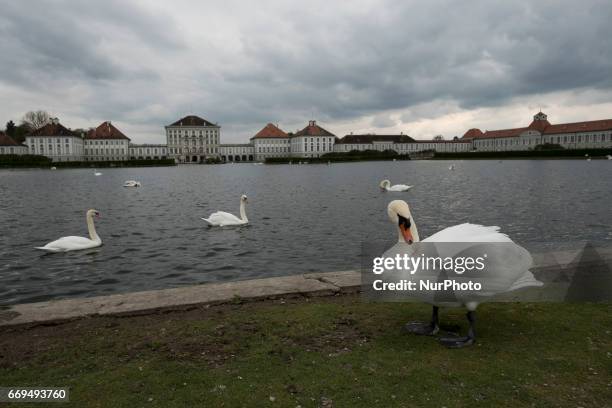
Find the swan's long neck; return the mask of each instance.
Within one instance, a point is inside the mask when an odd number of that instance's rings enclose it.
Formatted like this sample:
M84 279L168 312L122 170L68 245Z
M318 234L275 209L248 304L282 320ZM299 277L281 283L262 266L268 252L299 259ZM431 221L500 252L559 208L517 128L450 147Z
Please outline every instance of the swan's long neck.
M98 242L102 242L96 231L94 223L93 216L88 216L87 219L87 224L89 235L91 240Z
M245 201L241 200L240 207L240 212L241 220L245 222L248 222L248 220L245 209Z

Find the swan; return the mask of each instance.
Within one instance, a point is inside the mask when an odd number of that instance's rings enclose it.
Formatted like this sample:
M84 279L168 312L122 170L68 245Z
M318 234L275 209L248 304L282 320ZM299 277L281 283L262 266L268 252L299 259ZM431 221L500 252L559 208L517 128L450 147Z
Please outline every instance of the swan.
M127 180L126 182L125 180L123 187L141 187L141 183L139 181L133 180Z
M244 225L248 224L248 221L245 210L245 206L247 202L247 195L242 195L240 199L240 218L239 218L232 214L222 211L218 211L210 215L208 219L203 218L201 219L205 221L211 226L221 226Z
M498 243L506 243L502 245L486 245L488 256L487 264L490 275L482 292L456 292L452 298L445 298L435 291L423 291L414 295L433 306L431 322L427 323L415 322L408 323L404 329L410 333L421 335L435 335L439 330L438 310L441 306L466 308L469 330L466 337L447 337L439 339L442 344L451 348L457 348L473 344L476 338L475 329L475 313L477 306L488 298L497 294L531 286L543 286L542 282L538 281L529 270L533 261L528 251L516 244L505 234L499 232L499 227L478 225L466 223L446 228L421 241L414 219L406 202L402 200L395 200L389 203L387 210L391 222L398 227L398 243L388 253L393 250L402 253L410 252L417 242L448 243L435 245L436 255L442 258L452 257L471 249L477 252L483 244ZM419 270L419 278L435 282L440 280L441 271ZM512 262L508 262L508 256L511 256ZM422 251L427 252L423 246Z
M94 169L94 176L101 176L102 174L102 173L97 171L97 170Z
M54 166L53 166L49 169L53 170L57 170L58 169Z
M410 190L409 189L413 187L411 186L401 184L395 185L391 185L390 181L388 180L384 180L379 183L380 188L384 191L399 192Z
M87 210L86 217L87 225L90 238L74 236L67 236L51 242L42 247L34 247L37 249L53 252L62 252L86 249L98 247L102 245L102 241L96 232L94 224L94 217L99 218L99 212L94 209Z

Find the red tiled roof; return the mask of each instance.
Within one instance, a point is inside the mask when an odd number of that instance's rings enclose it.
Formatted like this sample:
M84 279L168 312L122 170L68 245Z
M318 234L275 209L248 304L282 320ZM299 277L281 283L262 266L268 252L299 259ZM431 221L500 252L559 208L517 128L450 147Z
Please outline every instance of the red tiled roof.
M549 120L533 120L529 126L528 125L528 129L537 130L541 133L549 126L551 126L550 122L547 121Z
M376 135L362 134L360 135L346 135L336 143L343 144L368 144L374 142L407 143L410 143L416 141L408 135Z
M475 138L482 137L483 133L480 129L476 128L470 128L462 137L462 139L471 139Z
M44 126L29 133L29 136L70 136L77 137L79 136L59 123L59 122L55 120L45 125Z
M527 130L536 130L543 134L552 134L605 131L612 130L612 119L590 121L560 124L552 124L546 120L536 120L534 119L528 127L509 129L486 131L483 133L478 129L470 129L464 134L463 139L480 138L495 138L514 137L518 136L523 132Z
M96 128L89 131L84 139L114 139L131 140L126 136L109 121L105 121L100 125Z
M316 124L316 121L313 120L308 123L310 124L300 131L296 132L294 136L336 136Z
M218 126L202 118L195 115L189 115L173 123L168 126Z
M10 147L18 146L16 147L22 146L11 138L11 137L4 133L5 132L0 131L0 146L12 146Z
M544 131L544 134L575 133L578 132L594 132L601 131L612 130L612 119L605 119L603 120L589 121L572 123L558 124L548 126Z
M254 136L250 139L261 138L289 138L288 134L286 133L278 127L271 123L269 123L263 128Z
M483 135L479 138L497 138L514 137L518 136L523 132L529 128L521 128L505 129L499 130L485 131Z

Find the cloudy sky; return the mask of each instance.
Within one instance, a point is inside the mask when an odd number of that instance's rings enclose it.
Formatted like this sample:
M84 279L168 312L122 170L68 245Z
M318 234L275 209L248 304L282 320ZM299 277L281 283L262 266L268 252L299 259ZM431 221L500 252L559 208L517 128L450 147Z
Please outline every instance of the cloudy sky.
M22 1L0 0L0 128L11 118L17 122L27 110L46 109L70 128L97 126L102 120L111 120L136 142L164 142L163 126L191 112L222 125L222 142L242 142L269 122L278 123L285 131L296 131L313 118L338 137L351 132L404 132L421 139L441 134L448 138L463 134L470 126L485 129L525 126L541 107L552 123L611 118L612 109L612 4L608 1L422 1L214 1Z

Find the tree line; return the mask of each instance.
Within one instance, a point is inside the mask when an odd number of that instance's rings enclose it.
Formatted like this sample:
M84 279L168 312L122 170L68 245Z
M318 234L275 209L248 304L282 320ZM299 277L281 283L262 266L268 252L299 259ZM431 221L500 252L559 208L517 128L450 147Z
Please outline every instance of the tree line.
M4 132L10 137L18 143L23 143L27 134L32 132L42 127L51 122L52 116L47 112L43 110L37 110L33 111L29 111L23 115L18 126L13 120L10 120L6 123ZM79 134L87 132L87 129L74 129L73 131Z

